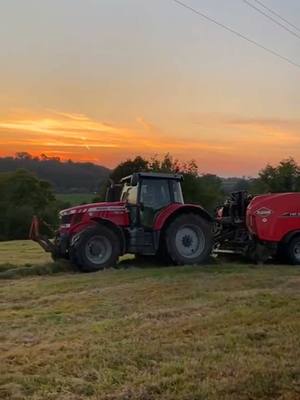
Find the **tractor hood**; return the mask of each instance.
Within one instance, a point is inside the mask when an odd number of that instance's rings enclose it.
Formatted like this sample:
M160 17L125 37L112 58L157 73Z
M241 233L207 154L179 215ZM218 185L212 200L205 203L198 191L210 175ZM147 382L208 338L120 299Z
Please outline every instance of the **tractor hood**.
M106 211L118 211L125 210L125 203L123 202L100 202L98 203L85 204L83 205L77 206L62 210L59 214L61 218L62 217L68 215L70 215L80 213L88 213Z

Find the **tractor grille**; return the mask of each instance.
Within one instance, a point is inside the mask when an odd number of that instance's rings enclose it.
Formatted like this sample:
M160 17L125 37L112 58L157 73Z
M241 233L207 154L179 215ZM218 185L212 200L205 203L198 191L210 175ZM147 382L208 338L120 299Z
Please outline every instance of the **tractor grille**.
M79 223L82 219L83 217L83 213L78 213L76 214L75 214L73 218L72 223L75 224Z
M60 221L61 224L69 224L71 223L72 215L70 214L66 215L61 216Z

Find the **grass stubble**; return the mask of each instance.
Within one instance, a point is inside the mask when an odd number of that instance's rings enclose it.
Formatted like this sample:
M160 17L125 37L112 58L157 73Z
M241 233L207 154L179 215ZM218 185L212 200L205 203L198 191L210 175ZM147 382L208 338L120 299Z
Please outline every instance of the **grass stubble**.
M207 266L157 268L149 265L144 269L133 261L123 263L127 267L91 274L80 274L73 271L70 266L50 263L34 244L15 242L14 264L3 254L8 251L5 244L0 245L0 374L0 399L22 400L53 399L71 400L84 399L128 400L177 399L189 400L216 399L271 399L300 400L300 297L300 270L296 267L270 265L257 267L249 265L219 263ZM13 250L13 242L8 245ZM35 263L38 258L42 264Z

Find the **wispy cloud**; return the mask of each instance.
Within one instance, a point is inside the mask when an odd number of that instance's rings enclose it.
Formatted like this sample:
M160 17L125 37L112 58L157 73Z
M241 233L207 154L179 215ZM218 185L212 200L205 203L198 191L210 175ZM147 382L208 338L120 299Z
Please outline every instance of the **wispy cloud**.
M176 137L162 132L154 125L146 121L143 117L139 117L129 126L121 126L91 119L87 115L50 111L43 115L34 117L31 115L27 117L15 115L0 119L0 136L4 147L9 148L15 147L17 143L28 147L28 151L42 152L57 150L68 148L70 153L81 148L95 153L101 150L104 157L104 149L110 149L112 159L109 164L135 153L150 154L162 154L166 152L190 151L194 150L222 152L228 150L224 145L209 143L196 138L192 142L180 137ZM110 154L105 154L105 162ZM81 157L90 157L85 154Z
M53 110L49 110L37 115L22 110L5 117L0 117L0 155L11 154L17 151L28 151L34 154L46 153L58 155L66 159L89 160L107 165L111 167L121 160L139 154L147 156L162 155L168 152L183 160L194 159L199 162L200 170L226 174L239 173L254 173L267 162L272 162L291 155L295 157L300 156L300 120L249 118L245 118L215 114L207 115L192 116L185 126L181 128L176 127L176 134L162 131L159 127L139 115L131 124L123 125L96 120L84 114L62 112Z

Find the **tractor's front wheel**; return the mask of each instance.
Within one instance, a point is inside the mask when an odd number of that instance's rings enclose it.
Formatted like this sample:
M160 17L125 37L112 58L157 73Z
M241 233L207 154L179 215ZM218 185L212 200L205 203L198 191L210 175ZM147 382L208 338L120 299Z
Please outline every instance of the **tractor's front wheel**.
M193 264L201 264L207 261L212 249L213 243L212 227L210 223L199 216L195 214L185 214L176 218L169 226L166 231L166 238L165 236L167 251L169 256L176 265Z
M80 238L74 245L71 250L71 259L78 267L83 272L93 272L114 266L116 263L120 254L120 246L119 239L113 231L105 226L98 225L88 228L80 234Z

